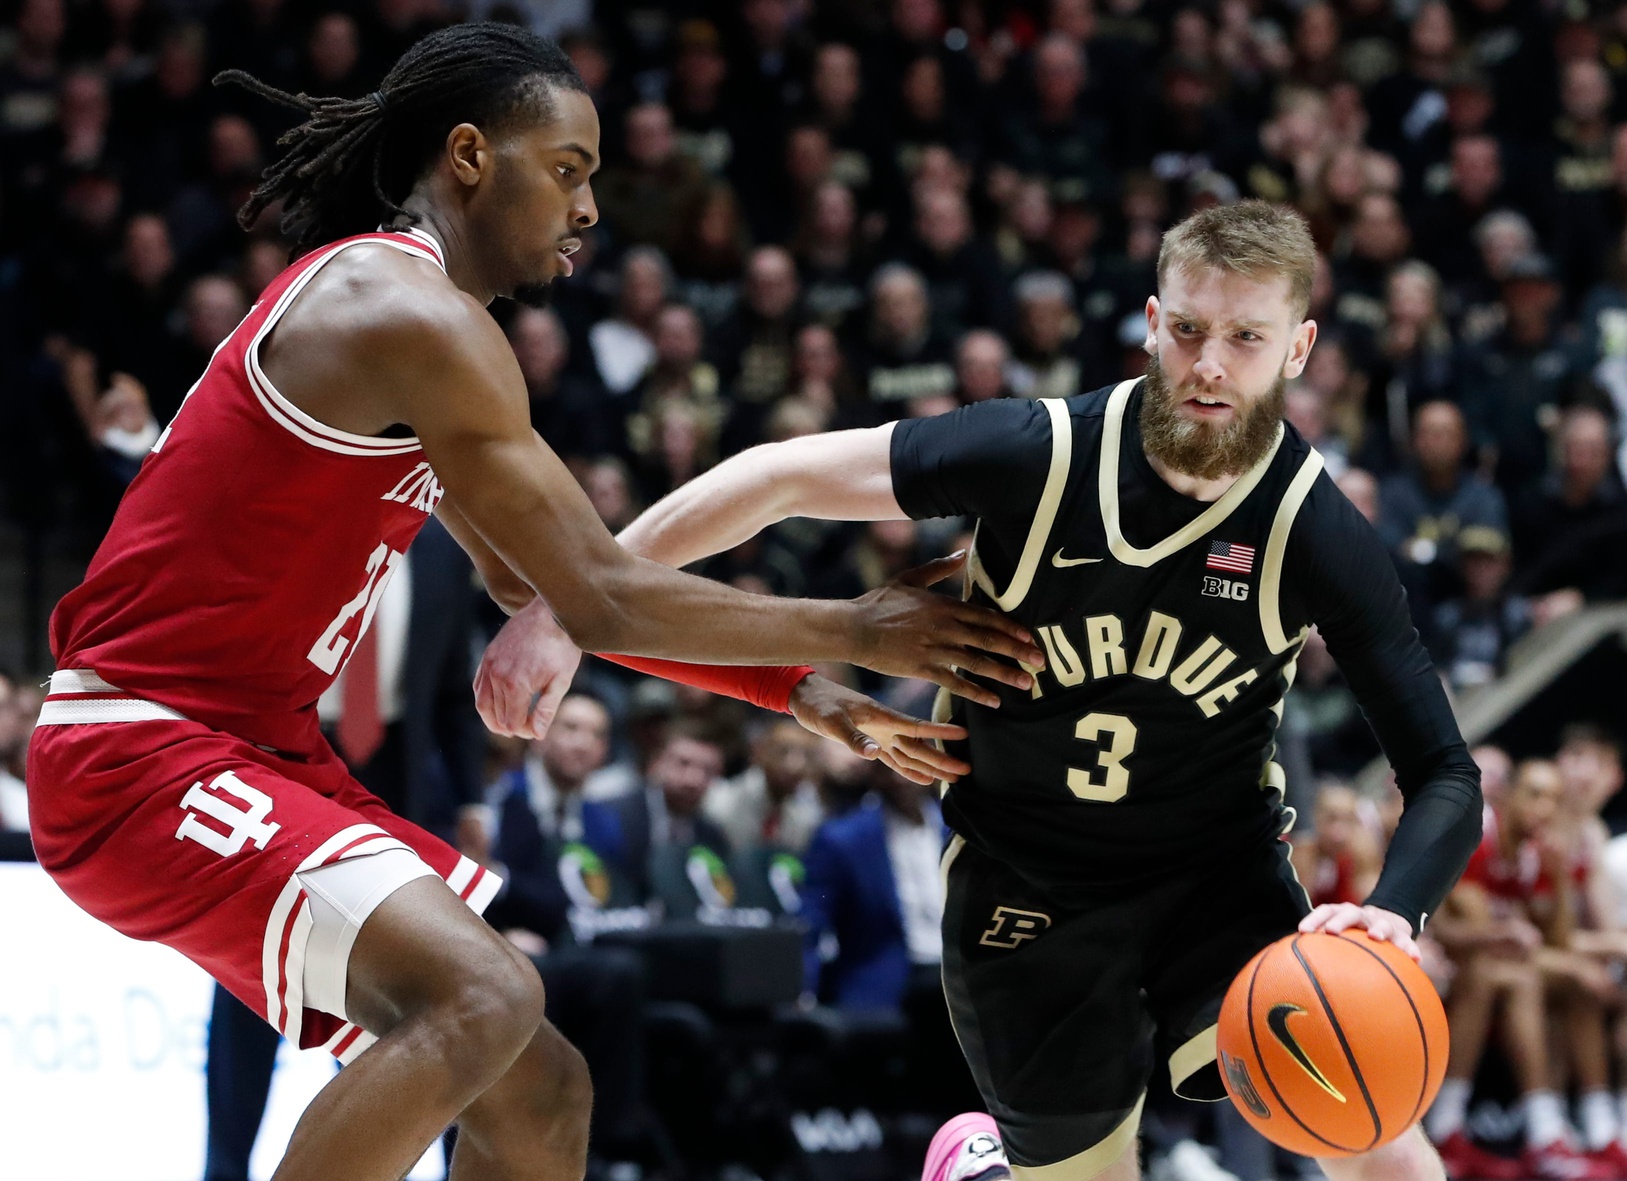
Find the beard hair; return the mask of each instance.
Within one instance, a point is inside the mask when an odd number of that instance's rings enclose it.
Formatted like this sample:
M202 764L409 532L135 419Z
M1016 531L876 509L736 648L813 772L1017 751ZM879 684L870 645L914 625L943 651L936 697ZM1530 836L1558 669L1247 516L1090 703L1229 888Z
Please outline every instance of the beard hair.
M1238 406L1235 420L1219 428L1183 417L1178 408L1184 397L1169 384L1156 354L1149 357L1139 418L1145 452L1176 472L1205 481L1240 475L1255 466L1270 449L1284 415L1286 378L1279 372L1269 391Z
M550 280L539 283L523 284L515 288L509 298L522 306L545 310L551 307L553 299L553 290Z

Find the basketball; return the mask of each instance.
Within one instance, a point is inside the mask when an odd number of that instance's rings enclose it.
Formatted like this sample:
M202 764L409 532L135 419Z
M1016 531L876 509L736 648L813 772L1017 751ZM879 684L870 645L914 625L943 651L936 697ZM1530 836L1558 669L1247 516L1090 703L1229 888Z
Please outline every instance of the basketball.
M1218 1022L1217 1055L1228 1095L1251 1124L1275 1144L1305 1155L1328 1157L1362 1153L1399 1136L1425 1113L1443 1081L1448 1055L1448 1027L1442 1003L1424 971L1396 946L1354 929L1338 935L1312 933L1287 936L1258 953L1229 987Z

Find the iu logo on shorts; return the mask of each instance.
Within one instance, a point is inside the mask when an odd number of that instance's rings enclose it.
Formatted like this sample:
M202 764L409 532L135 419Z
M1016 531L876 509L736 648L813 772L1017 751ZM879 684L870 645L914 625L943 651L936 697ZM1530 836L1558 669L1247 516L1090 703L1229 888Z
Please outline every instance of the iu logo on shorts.
M207 791L201 781L193 784L179 804L187 813L176 832L176 839L192 839L224 857L235 855L251 842L262 850L281 825L265 821L274 803L269 795L245 783L229 770L213 779ZM210 817L226 829L224 833L200 820L200 814ZM216 791L230 793L242 801L246 808L238 806Z

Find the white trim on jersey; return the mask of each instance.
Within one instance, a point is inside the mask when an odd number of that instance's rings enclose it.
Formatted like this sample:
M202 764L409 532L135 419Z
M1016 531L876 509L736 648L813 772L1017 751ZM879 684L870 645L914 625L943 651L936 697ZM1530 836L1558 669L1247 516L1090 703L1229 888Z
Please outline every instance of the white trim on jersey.
M1101 460L1099 466L1098 495L1110 552L1116 560L1126 565L1147 568L1168 557L1215 529L1244 501L1266 474L1285 436L1285 429L1280 423L1270 448L1254 467L1240 477L1224 494L1188 525L1149 548L1139 549L1127 541L1121 530L1118 479L1124 416L1133 388L1142 378L1121 382L1109 398L1103 419Z
M1323 457L1313 448L1290 483L1280 502L1269 533L1262 564L1258 600L1261 625L1267 645L1273 654L1281 653L1301 638L1289 639L1283 631L1280 610L1280 582L1287 541L1297 515L1324 466Z
M106 681L92 670L72 669L54 671L50 678L49 687L49 694L122 692L124 691Z
M1066 486L1071 464L1073 437L1071 418L1067 403L1063 399L1046 398L1038 400L1048 413L1051 425L1051 453L1047 478L1011 582L1003 594L998 592L976 555L974 535L971 576L980 588L1003 610L1009 612L1019 606L1030 589L1056 518Z
M361 456L398 456L420 451L421 445L416 437L384 438L354 434L325 424L302 410L279 392L263 371L259 359L260 345L304 288L325 265L344 250L359 244L377 243L432 262L444 271L444 266L432 244L421 246L391 238L359 238L335 245L313 261L284 291L270 310L245 351L245 370L252 390L272 419L296 436L318 448L342 454ZM417 233L409 235L415 238L429 236ZM400 235L407 231L389 231Z
M121 698L90 698L54 700L49 698L42 704L37 722L38 726L114 723L163 720L172 721L188 721L185 716L165 706L133 697Z

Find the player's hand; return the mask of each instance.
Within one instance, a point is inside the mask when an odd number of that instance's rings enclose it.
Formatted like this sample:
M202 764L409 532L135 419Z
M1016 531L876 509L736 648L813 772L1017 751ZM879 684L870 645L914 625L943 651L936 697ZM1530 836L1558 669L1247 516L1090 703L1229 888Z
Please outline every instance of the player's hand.
M540 595L508 620L486 648L473 682L477 709L484 724L494 733L531 739L543 738L573 680L582 654L561 627Z
M843 744L862 758L879 760L905 778L922 785L940 779L952 782L970 770L968 765L933 746L932 739L961 740L967 736L963 727L920 720L885 707L865 695L814 674L804 678L792 691L789 704L792 715L808 731Z
M966 560L965 550L903 573L890 583L854 600L861 613L862 650L855 663L887 675L925 679L989 708L999 707L998 695L958 674L964 670L1026 691L1033 684L1030 672L993 658L990 653L1002 655L1033 669L1043 668L1044 658L1027 629L996 611L939 595L924 589L960 572Z
M1348 903L1337 903L1318 906L1298 924L1301 932L1323 931L1334 935L1349 929L1365 929L1369 937L1393 943L1416 962L1420 961L1421 953L1412 933L1410 925L1401 915L1373 906L1364 906Z

